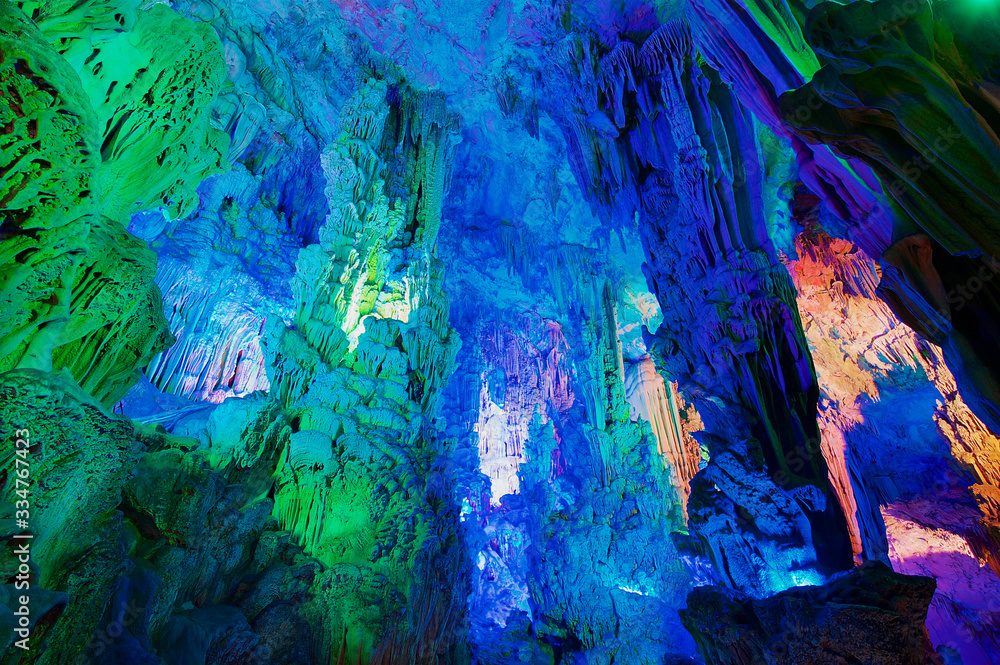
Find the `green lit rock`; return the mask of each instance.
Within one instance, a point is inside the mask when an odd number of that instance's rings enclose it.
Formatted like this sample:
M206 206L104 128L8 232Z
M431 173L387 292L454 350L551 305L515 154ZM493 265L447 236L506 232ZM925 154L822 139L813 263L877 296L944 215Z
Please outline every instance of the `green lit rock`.
M145 11L109 4L23 3L21 7L35 18L37 27L13 3L0 3L0 71L5 99L15 100L0 112L3 123L0 198L3 228L0 238L0 304L8 314L0 324L0 370L24 367L45 370L66 367L85 390L109 406L118 401L139 377L138 369L173 342L162 313L162 297L154 283L156 256L122 228L131 213L161 206L174 217L189 214L198 199L194 189L204 177L221 170L229 137L210 126L210 109L225 76L221 45L210 27L182 18L160 3Z
M131 213L162 206L172 218L183 217L193 212L198 200L195 188L205 177L222 171L229 140L228 135L210 126L210 110L226 74L220 42L209 26L180 17L164 4L155 4L147 11L139 12L134 27L104 42L91 45L93 49L78 71L104 130L100 174L102 210L105 215L123 223Z
M68 367L82 388L108 406L119 401L140 376L139 368L144 367L154 355L174 342L164 319L161 292L153 281L156 269L156 255L118 224L103 216L91 229L87 265L81 266L73 285L69 320L56 340L52 356L54 368Z
M80 645L96 632L110 602L117 581L127 568L122 515L117 509L123 487L142 453L142 447L133 437L133 426L127 418L109 414L99 402L82 391L67 372L51 373L29 370L19 370L0 374L0 421L5 441L13 441L14 430L29 429L31 448L27 460L32 482L28 496L30 504L31 559L34 574L32 588L65 594L67 601L56 623L32 634L36 645L44 640L46 650L39 663L62 663L79 653ZM15 456L7 455L4 460L3 497L15 497ZM3 566L6 577L17 567L16 557L7 554Z
M314 590L318 599L307 609L310 622L319 629L320 651L378 657L419 657L451 648L463 609L457 605L452 577L462 567L456 510L444 501L445 491L430 470L444 451L431 425L439 392L452 370L460 341L450 327L440 265L427 257L438 225L450 121L437 97L408 91L398 106L388 99L389 81L370 78L345 105L341 118L342 133L322 157L331 212L319 233L320 242L300 251L291 288L296 301L295 330L277 325L267 341L273 389L295 424L275 485L275 515L305 551L326 566ZM384 148L395 126L410 126L390 149Z
M41 32L14 6L5 0L0 5L0 94L6 102L0 107L0 175L0 308L6 313L0 323L0 371L19 365L50 370L52 345L69 316L72 284L98 210L99 141L96 116L74 71L45 40Z
M131 213L162 206L173 219L191 214L197 202L196 187L206 176L222 171L228 149L228 135L210 126L211 107L226 76L221 43L209 25L185 19L160 2L140 11L135 0L119 2L55 3L22 3L23 10L34 17L43 34L77 73L96 116L101 137L99 178L102 214L124 224Z

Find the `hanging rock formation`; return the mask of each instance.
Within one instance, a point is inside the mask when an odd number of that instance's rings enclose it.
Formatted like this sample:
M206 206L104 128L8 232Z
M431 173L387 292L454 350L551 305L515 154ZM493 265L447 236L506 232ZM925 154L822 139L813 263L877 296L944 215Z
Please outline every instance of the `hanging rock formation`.
M699 410L705 429L696 436L707 446L711 462L695 480L688 512L714 562L738 585L762 595L808 578L819 568L825 575L849 566L849 544L842 510L827 482L826 463L819 450L815 416L817 389L787 273L769 249L760 209L761 181L742 161L756 152L752 120L726 89L695 65L688 28L680 22L663 25L639 48L622 41L597 64L597 80L617 128L628 133L597 138L596 131L589 134L601 149L582 166L584 183L607 177L611 191L640 201L641 231L647 254L647 279L661 303L672 303L651 341L657 363ZM729 290L745 294L733 302L713 294ZM635 105L625 110L626 90L634 91Z
M951 1L934 6L920 1L901 8L894 2L874 2L842 6L825 3L813 8L806 25L807 37L824 64L811 82L782 96L781 107L793 132L807 141L830 144L839 154L865 161L878 175L897 215L892 246L885 253L882 292L898 316L942 349L969 405L993 431L1000 429L998 371L993 350L997 316L995 286L990 282L996 271L1000 179L1000 144L996 132L1000 101L995 92L996 70L981 30L995 30L995 20L985 15L976 20ZM861 32L863 39L844 40L844 33Z
M109 25L115 6L89 6L98 27L81 39L56 6L36 10L39 29L14 4L4 4L4 66L10 68L4 97L16 103L8 109L11 147L5 150L4 255L10 257L4 280L5 299L14 315L7 324L0 367L69 368L87 391L109 405L118 401L138 378L137 369L171 342L163 317L160 292L152 283L154 255L121 229L129 213L160 202L176 213L191 209L192 185L219 168L220 145L226 140L209 128L207 114L221 78L220 49L215 35L161 6L137 16L125 10ZM140 51L153 43L152 32L169 31L174 41L158 50L155 58ZM51 158L32 155L52 150Z

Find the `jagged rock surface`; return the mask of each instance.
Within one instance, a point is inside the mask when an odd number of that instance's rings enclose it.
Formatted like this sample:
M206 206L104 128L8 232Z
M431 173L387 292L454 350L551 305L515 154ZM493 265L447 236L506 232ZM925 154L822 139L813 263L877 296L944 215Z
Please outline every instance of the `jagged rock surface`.
M989 258L950 251L990 249L990 152L995 146L996 58L990 7L968 22L952 0L914 7L880 26L888 2L834 6L760 0L694 0L688 3L469 2L355 3L103 0L0 3L0 215L0 419L6 431L30 420L37 430L33 653L3 652L4 662L249 663L607 664L715 662L808 662L899 646L882 660L923 662L927 638L947 665L999 662L1000 539L996 425L996 290ZM965 105L963 142L924 168L907 160ZM936 588L868 566L821 587L765 596L848 569L853 557L936 578ZM0 594L0 626L15 627L10 575ZM11 492L15 461L5 461L0 491Z
M823 586L792 589L762 600L756 600L730 589L703 586L688 596L688 609L681 614L686 626L695 636L707 665L732 665L860 662L911 665L941 662L929 646L923 623L934 588L933 579L895 574L881 563L869 563Z

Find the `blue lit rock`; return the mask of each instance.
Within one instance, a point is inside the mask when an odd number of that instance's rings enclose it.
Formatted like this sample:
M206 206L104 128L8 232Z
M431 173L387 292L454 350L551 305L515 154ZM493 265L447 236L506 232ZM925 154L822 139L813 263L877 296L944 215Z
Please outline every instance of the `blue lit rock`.
M847 653L861 661L998 663L996 594L1000 592L1000 440L996 436L996 296L990 262L997 69L994 8L949 0L879 24L891 2L807 5L756 0L410 3L219 0L0 2L0 427L35 427L31 532L35 537L35 663L360 664L809 662ZM906 163L952 119L968 131L915 177ZM15 465L0 462L0 505L10 512ZM0 626L13 626L11 584L0 589ZM0 514L9 547L14 526Z

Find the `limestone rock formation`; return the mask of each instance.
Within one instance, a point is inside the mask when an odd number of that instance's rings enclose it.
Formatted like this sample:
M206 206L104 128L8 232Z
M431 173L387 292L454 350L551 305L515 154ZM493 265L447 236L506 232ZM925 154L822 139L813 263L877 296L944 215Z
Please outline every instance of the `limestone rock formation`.
M807 37L824 64L811 82L781 96L781 108L796 135L810 142L828 144L840 154L866 162L879 177L895 212L893 245L885 248L882 292L898 316L932 342L942 347L968 404L993 431L1000 429L997 411L1000 400L992 337L997 315L992 279L998 248L995 235L998 230L1000 146L996 133L997 108L996 70L985 64L990 56L983 30L997 38L995 19L985 15L975 23L954 3L915 2L904 9L890 1L841 6L826 2L812 9L806 25ZM860 33L860 37L844 39L850 33Z
M1000 462L996 269L998 10L963 0L831 3L770 0L543 2L128 0L0 1L0 441L0 542L0 663L176 665L558 665L857 662L1000 665Z
M710 665L858 662L905 664L940 663L939 656L930 650L923 623L934 588L933 579L895 574L882 563L869 563L823 586L792 589L763 600L755 600L729 589L702 587L689 594L688 608L682 615L685 624L695 636L706 663Z
M176 215L191 209L194 184L220 167L220 147L227 139L208 125L208 114L221 77L221 54L214 34L160 5L125 20L129 9L108 24L115 6L80 7L79 12L93 11L97 28L85 36L73 30L68 7L35 8L37 26L14 3L3 4L4 63L8 119L4 155L5 186L3 198L4 298L12 314L4 328L1 367L70 368L82 386L109 406L118 401L138 378L137 370L172 341L164 320L159 290L152 284L154 255L121 228L130 212L161 204ZM150 55L154 32L166 30L174 41Z

